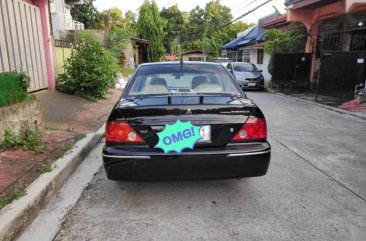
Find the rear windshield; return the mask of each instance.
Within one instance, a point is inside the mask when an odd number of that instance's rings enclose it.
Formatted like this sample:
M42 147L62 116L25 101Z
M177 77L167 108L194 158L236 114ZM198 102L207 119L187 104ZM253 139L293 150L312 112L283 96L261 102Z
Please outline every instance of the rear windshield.
M180 65L179 63L176 64L166 64L141 66L137 73L135 75L130 86L126 92L126 96L159 95L207 95L211 94L218 95L231 95L240 96L242 95L240 91L224 68L219 65L187 64Z
M254 72L258 71L258 70L254 64L249 64L251 63L246 64L245 63L241 64L236 64L234 67L234 71L241 72Z

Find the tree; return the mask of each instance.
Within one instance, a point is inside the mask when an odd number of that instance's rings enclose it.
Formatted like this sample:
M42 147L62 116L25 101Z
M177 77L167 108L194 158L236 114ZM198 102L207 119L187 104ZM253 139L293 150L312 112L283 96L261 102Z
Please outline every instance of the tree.
M130 30L135 31L136 27L136 14L134 13L130 10L128 10L125 14L124 23L124 27L126 30Z
M80 22L83 23L85 28L88 29L97 29L101 28L101 24L100 24L102 19L101 15L98 11L94 6L93 3L96 0L90 0L90 1L81 5L77 5L72 8L71 9L71 14L75 20Z
M156 5L155 1L150 2L149 0L145 0L139 11L139 17L137 23L137 33L140 38L149 39L148 54L149 61L159 61L161 56L164 52L163 40L164 34L163 29L164 25L163 21L160 16L157 5Z
M104 10L102 13L103 19L108 18L109 24L109 30L113 31L118 28L123 28L124 26L124 20L122 12L119 8L115 7L114 7L107 10Z
M184 21L183 17L183 13L179 10L177 5L173 5L172 7L168 8L163 8L161 12L160 11L160 15L164 22L164 26L163 30L165 34L163 42L165 50L171 54L175 54L176 49L178 41L178 36L179 36L183 26Z

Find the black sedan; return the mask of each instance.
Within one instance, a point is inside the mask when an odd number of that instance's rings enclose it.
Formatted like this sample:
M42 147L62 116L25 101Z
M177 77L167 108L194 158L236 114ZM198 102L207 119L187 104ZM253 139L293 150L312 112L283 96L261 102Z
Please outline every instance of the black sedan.
M267 131L265 118L260 109L249 99L245 95L238 84L224 67L215 63L193 62L160 62L162 63L141 64L129 81L120 99L112 111L107 121L105 136L106 142L103 152L103 162L108 178L114 180L137 181L180 180L193 179L216 179L250 177L265 175L269 166L271 149L267 139Z
M262 70L259 70L255 65L251 63L239 62L233 62L229 64L228 63L227 67L235 77L238 82L243 90L246 89L255 89L262 90L264 87L264 78L262 74Z

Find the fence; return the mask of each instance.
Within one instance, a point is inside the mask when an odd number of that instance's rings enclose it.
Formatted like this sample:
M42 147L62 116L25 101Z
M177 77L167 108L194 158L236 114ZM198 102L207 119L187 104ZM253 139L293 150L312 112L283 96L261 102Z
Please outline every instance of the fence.
M272 81L273 87L278 88L301 89L305 89L309 88L309 84L311 59L311 53L275 53L273 56L273 66Z
M324 52L321 56L321 64L317 86L317 90L316 101L321 102L342 102L352 100L354 97L356 84L365 83L366 73L366 52Z
M29 88L29 91L33 91L48 88L47 74L43 39L40 12L40 9L37 7L19 0L0 0L0 72L13 71L23 71L29 74L31 81Z

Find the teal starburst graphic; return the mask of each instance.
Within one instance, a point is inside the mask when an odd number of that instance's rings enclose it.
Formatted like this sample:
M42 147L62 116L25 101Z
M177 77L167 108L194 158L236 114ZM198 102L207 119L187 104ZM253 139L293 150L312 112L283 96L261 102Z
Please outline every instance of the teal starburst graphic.
M165 154L171 152L175 152L179 153L185 149L193 149L196 142L203 138L200 134L200 130L201 126L196 126L192 125L190 121L184 122L178 120L172 125L166 124L165 129L158 133L157 134L159 138L159 141L155 147L155 148L159 148L163 150Z

